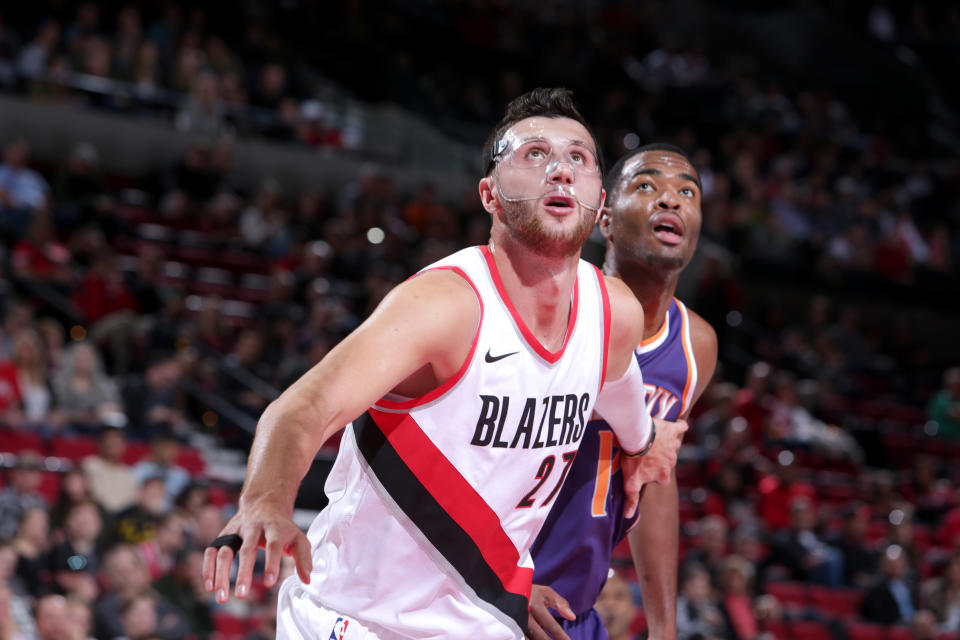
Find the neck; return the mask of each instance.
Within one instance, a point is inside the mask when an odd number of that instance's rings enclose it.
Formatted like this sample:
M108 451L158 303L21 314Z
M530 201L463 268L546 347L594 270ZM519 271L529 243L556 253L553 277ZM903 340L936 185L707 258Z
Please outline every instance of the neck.
M579 254L555 258L538 255L513 240L505 233L499 233L495 231L491 236L490 248L505 291L517 312L537 339L550 351L555 351L563 345L570 312L571 297L574 283L576 279Z
M680 271L670 272L663 272L647 269L640 265L617 261L613 251L608 250L605 261L604 271L608 274L619 278L625 282L642 305L644 313L644 327L643 338L646 339L656 334L662 326L677 286Z

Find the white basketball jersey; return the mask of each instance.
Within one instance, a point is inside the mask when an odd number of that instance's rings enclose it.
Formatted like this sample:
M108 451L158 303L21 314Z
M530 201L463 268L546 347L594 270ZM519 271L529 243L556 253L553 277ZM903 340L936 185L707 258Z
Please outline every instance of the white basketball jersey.
M384 398L346 430L336 461L325 486L330 503L318 516L307 533L314 551L311 584L300 586L322 605L356 619L384 638L520 638L526 623L532 575L530 548L571 466L604 378L610 322L609 302L601 273L593 266L580 260L565 341L560 350L551 354L534 337L507 298L489 248L473 246L427 267L452 269L471 283L480 301L481 319L470 353L458 373L434 391L416 399Z

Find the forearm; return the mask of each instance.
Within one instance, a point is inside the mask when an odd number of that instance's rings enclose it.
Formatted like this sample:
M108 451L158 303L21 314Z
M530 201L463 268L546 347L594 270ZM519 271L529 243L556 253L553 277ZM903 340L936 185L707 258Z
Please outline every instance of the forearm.
M303 394L291 393L292 388L267 407L260 418L248 461L247 472L239 503L241 508L255 502L266 499L283 508L286 513L292 512L299 485L309 469L317 451L332 430L326 427L322 407Z
M622 449L630 453L634 453L645 448L652 433L652 420L646 406L642 374L635 359L631 355L631 360L625 374L619 379L607 382L599 395L595 409L611 427Z
M675 470L666 484L649 484L645 486L639 508L639 522L629 534L630 546L643 597L643 605L651 632L650 636L659 640L676 638L678 548L679 524L678 490Z

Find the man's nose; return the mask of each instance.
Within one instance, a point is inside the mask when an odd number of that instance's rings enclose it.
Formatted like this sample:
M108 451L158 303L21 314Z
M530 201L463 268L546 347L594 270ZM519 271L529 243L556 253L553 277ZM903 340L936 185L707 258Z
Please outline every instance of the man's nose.
M569 162L563 161L552 161L548 168L548 182L552 184L572 184L574 180L574 172L573 167Z
M657 204L660 209L678 210L680 206L679 199L673 193L668 190L663 191Z

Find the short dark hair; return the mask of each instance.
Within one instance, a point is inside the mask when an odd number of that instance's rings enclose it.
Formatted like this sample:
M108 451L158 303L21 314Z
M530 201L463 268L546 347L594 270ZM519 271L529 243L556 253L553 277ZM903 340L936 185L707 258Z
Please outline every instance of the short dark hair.
M573 99L572 91L565 88L541 88L532 90L514 99L506 106L503 117L490 134L483 146L481 167L484 167L484 175L490 175L498 153L497 144L503 135L513 124L530 117L568 118L577 121L587 129L592 138L602 172L603 164L601 151L595 133L580 113Z
M694 169L699 184L699 171L690 155L684 150L676 145L660 142L654 142L637 148L618 159L611 169L604 177L604 187L607 194L607 204L612 204L616 196L615 192L621 178L624 167L629 160L643 153L651 151L664 151L676 154L687 160Z

